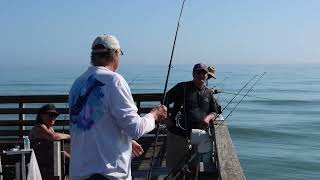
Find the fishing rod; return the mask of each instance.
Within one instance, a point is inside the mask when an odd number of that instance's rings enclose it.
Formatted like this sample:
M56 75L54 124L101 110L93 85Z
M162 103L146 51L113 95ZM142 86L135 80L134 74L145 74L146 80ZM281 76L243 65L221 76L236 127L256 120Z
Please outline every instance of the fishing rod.
M217 83L214 87L218 87L221 83L222 85L227 78L228 80L228 77L225 77L224 79Z
M144 73L141 73L136 76L135 77L135 78L128 83L129 86L143 74Z
M239 95L240 95L240 92L254 79L259 75L256 75L254 76L239 90L236 94L227 104L227 105L223 108L222 113L230 103ZM243 96L241 100L243 100L243 98L247 96L248 93L261 78L266 72L264 72L256 81L247 92L245 95L246 96ZM228 116L230 116L230 115L235 108L239 103L238 101L238 103L231 111L227 116L225 119L224 117L224 121L226 120ZM218 115L212 120L214 121L219 117ZM218 124L217 128L220 127L221 124ZM211 128L213 124L211 120L211 126L210 124ZM218 129L213 130L215 131ZM210 128L209 129L210 131Z
M272 100L274 99L268 98L255 96L251 95L247 95L239 93L241 94L238 95L242 96L253 97L254 98L266 100ZM223 93L226 94L236 95L236 93L234 93L223 91L215 90L214 92L217 94Z
M227 104L221 111L221 112L225 112L224 111L228 106L240 93L251 81L255 79L258 75L255 75L242 87L236 94ZM221 115L217 114L213 120L211 121L210 122L211 125L210 124L208 130L210 130L210 126L212 126L213 125L213 121L214 121ZM214 89L209 89L212 90L215 94L219 93L218 91ZM209 131L210 136L212 136L212 135Z
M183 1L180 12L176 29L173 45L172 49L169 63L168 68L168 70L166 78L165 87L163 93L162 105L163 104L165 103L165 101L167 93L167 89L168 81L170 73L173 56L175 48L176 41L178 33L178 32L180 25L180 21L183 10L184 5L186 0L183 0ZM154 162L155 150L159 135L159 132L161 120L157 125L156 134L155 141L154 139L153 145L151 161L150 168L148 171L148 174L147 179L150 180L151 178L153 168L154 164Z
M214 87L216 87L223 83L224 83L225 80L229 78L227 77L224 78L224 79L217 83ZM206 85L208 88L208 80L210 79L207 79L206 81Z
M260 75L260 76L251 87L246 93L245 96L244 95L241 99L234 107L226 117L225 120L226 120L237 107L243 100L247 95L253 88L258 82L266 73L265 71L264 73Z
M221 87L225 86L224 85L224 81L229 78L227 77L225 77L225 78L215 85L215 87L218 87L221 83ZM218 100L220 96L220 95L219 93L216 99ZM215 90L214 92L216 92ZM218 91L217 92L218 94Z
M175 48L176 41L178 33L178 32L180 25L180 21L183 10L184 5L186 0L183 0L183 3L181 8L179 17L176 29L174 41L171 54L170 60L168 68L168 70L166 78L165 87L163 93L164 95L163 96L162 103L163 105L166 98L167 92L166 93L167 89L168 81L170 72L172 65L171 67L174 52Z
M243 87L239 90L238 91L235 95L226 105L221 111L221 113L224 112L224 111L228 106L241 92L251 81L255 79L258 75L254 75ZM214 124L212 122L216 120L220 115L221 114L217 114L213 120L211 121L210 122L211 125L208 126L211 127L210 126ZM210 90L212 90L214 94L220 93L219 92L219 91L215 89L211 88ZM210 136L211 136L213 135L209 132ZM208 128L209 131L210 129L211 128Z
M222 113L228 106L240 93L250 82L258 76L259 75L255 75L242 87L236 94L227 104L222 110Z

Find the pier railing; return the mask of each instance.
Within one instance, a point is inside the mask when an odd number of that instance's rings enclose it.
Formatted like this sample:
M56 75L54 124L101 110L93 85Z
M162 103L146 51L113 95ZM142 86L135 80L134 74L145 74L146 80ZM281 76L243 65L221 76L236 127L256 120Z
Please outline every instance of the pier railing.
M35 123L35 116L37 113L40 106L47 103L53 103L57 105L57 110L60 114L59 118L55 124L55 128L61 131L68 132L69 118L69 109L67 104L68 100L68 95L30 95L28 96L0 96L0 115L4 116L0 118L0 139L4 138L7 139L9 138L20 139L25 135L28 135L31 128ZM151 94L134 94L133 96L140 113L145 113L150 111L151 107L148 102L160 103L161 97L162 97L160 93L155 93ZM9 127L11 128L4 128Z
M57 111L61 114L55 124L55 130L59 132L64 132L69 133L69 121L68 95L29 95L27 96L0 96L0 150L7 148L9 144L21 143L23 136L28 134L35 122L35 116L37 113L40 106L49 103L54 103L57 107ZM219 179L224 180L241 180L246 179L244 175L235 151L227 126L223 124L215 125L215 157L217 159L219 174ZM153 106L160 103L162 98L162 93L146 93L144 94L133 94L134 100L138 108L138 113L143 114L149 112ZM150 152L146 151L146 156L139 158L144 162ZM140 163L136 170L137 172L141 166ZM141 141L147 141L146 138ZM151 139L154 136L150 136Z

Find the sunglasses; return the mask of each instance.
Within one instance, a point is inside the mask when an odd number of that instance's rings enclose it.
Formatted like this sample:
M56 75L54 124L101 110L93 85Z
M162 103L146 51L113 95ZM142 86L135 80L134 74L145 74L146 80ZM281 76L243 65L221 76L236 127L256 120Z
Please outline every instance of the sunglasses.
M48 115L50 118L54 118L54 120L57 116L57 114L53 113L48 113Z
M194 72L197 74L207 74L207 71L203 70L198 70Z

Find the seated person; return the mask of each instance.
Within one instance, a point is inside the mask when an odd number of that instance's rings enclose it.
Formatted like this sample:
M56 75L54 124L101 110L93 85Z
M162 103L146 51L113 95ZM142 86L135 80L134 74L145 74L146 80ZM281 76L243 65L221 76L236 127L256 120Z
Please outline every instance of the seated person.
M39 109L36 119L36 123L30 132L29 136L33 149L34 149L37 156L47 156L48 152L52 152L53 154L53 146L52 141L63 140L71 139L69 134L59 133L54 131L53 127L55 123L56 118L60 114L56 111L56 107L52 104L46 104ZM44 170L46 165L49 163L47 159L42 163L46 164L41 167L40 165L42 160L38 159L39 166L42 174L50 174L52 173L50 169L46 170ZM70 154L68 152L64 151L64 156L66 160L67 165L70 158Z
M34 127L32 129L29 135L30 140L45 140L54 141L59 140L70 139L70 134L58 133L54 131L53 126L55 123L56 117L60 114L56 111L56 107L52 104L46 104L39 109L36 119L36 123Z

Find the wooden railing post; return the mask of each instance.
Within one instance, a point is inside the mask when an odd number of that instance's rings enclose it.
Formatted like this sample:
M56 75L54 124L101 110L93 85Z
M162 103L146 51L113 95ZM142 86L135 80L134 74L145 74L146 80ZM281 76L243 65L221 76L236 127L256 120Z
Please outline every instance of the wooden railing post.
M64 150L65 152L64 140L60 140L61 148L60 153L61 151L61 176L63 180L65 177L65 171L66 173L65 169L66 171L65 162L65 154ZM67 168L69 168L68 166Z
M23 136L23 132L25 129L25 127L24 127L22 122L19 126L19 137L22 138ZM24 114L20 112L19 115L19 120L21 121L25 120L25 114ZM25 108L25 104L23 102L19 102L19 109L20 111L24 109L22 108Z
M140 100L136 100L136 105L138 109L138 113L140 114L141 101Z
M53 167L54 172L54 176L58 178L60 180L61 180L62 176L61 178L61 172L62 174L61 169L62 168L61 165L62 165L61 162L61 142L59 141L54 141L53 144L53 149L54 147L53 151L54 155L53 153L54 167Z

